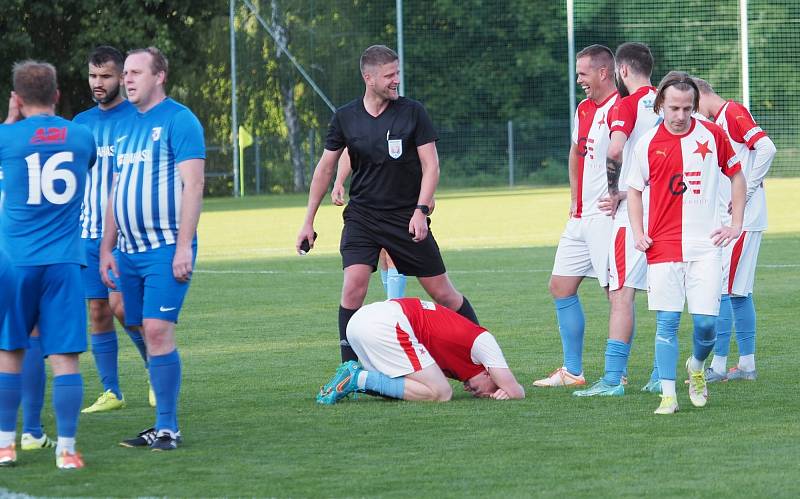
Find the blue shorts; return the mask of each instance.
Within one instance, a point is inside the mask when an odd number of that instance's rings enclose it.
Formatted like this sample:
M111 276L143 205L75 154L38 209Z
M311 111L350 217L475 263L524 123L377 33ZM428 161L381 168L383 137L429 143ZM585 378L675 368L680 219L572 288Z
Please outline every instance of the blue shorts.
M109 277L116 283L117 289L110 289L106 287L101 278L99 271L99 259L101 239L97 238L95 239L82 239L83 243L87 262L87 267L83 268L81 272L85 293L85 299L89 300L94 299L108 299L109 293L119 291L120 287L119 279L114 277L112 272L109 270ZM118 250L114 249L113 253L118 262Z
M28 347L28 335L38 323L40 333L43 355L81 353L87 350L86 327L86 311L80 265L63 263L40 266L19 266L15 268L16 278L13 283L17 302L4 323L0 339L0 350L15 350Z
M172 266L176 245L170 245L138 253L127 253L121 252L117 255L118 259L121 290L122 291L126 326L141 326L143 319L157 319L177 323L179 314L190 283L177 281L174 277ZM196 246L193 243L193 265L197 255Z
M16 278L14 268L11 264L9 257L0 249L0 325L2 325L6 316L11 310L15 303L14 297L15 295L13 283Z

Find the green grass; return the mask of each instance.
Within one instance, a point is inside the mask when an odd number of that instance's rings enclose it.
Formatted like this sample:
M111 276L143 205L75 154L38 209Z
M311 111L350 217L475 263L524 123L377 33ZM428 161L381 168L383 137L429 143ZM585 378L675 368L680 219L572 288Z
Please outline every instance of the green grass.
M657 397L637 391L647 380L652 360L654 314L646 310L646 296L638 297L638 333L630 361L630 391L621 399L575 399L566 390L534 390L529 383L561 364L561 349L547 285L555 244L564 225L568 195L566 189L469 190L440 193L433 228L455 285L469 296L483 324L497 336L510 365L529 392L524 401L500 402L473 399L457 388L453 402L442 404L393 402L363 397L331 407L316 407L312 397L338 365L336 317L341 278L338 245L341 209L324 205L318 217L319 246L306 257L293 256L294 237L303 217L304 196L267 197L208 201L202 221L198 268L177 332L185 369L180 417L185 443L176 453L158 453L117 447L117 442L152 424L153 412L147 405L144 371L132 345L121 335L121 377L129 408L114 413L82 416L78 440L88 468L76 473L57 472L50 451L21 453L18 467L0 470L0 491L52 496L255 496L310 497L367 496L403 497L570 496L746 496L797 497L800 396L796 394L798 346L796 328L800 274L800 226L792 214L800 211L797 179L770 179L770 230L763 241L755 295L759 313L758 382L711 385L709 406L695 410L680 386L681 412L673 417L655 417ZM587 319L584 363L589 379L601 376L608 315L605 296L593 280L580 288ZM89 354L83 357L87 402L101 391ZM688 320L682 321L681 356L688 355L691 344ZM374 279L368 301L383 299L379 283ZM421 295L419 285L409 282L408 295ZM45 411L46 428L53 429L49 404Z

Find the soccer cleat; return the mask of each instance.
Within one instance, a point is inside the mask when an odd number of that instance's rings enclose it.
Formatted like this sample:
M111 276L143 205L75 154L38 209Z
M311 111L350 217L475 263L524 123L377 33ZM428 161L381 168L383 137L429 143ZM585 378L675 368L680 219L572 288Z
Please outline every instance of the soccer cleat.
M156 439L150 444L150 449L153 451L165 451L174 450L177 448L178 440L177 434L174 435L168 431L162 430L157 433Z
M583 390L578 390L573 392L573 395L579 397L604 396L624 396L624 387L622 384L616 385L612 385L606 384L602 379L593 384L590 388Z
M8 467L16 465L16 457L15 443L11 443L11 445L7 447L0 448L0 467Z
M84 463L81 456L79 452L71 453L65 450L56 456L56 466L60 469L80 469L84 467Z
M35 437L30 433L23 433L21 437L21 450L25 451L42 449L45 448L51 448L55 447L55 442L48 437L44 432L40 438Z
M727 380L731 381L738 380L746 380L753 381L757 379L757 373L755 368L751 371L745 371L741 369L737 366L730 368L727 374Z
M327 405L331 405L336 403L348 395L358 390L357 385L357 380L359 372L363 369L360 363L351 360L343 363L338 367L336 372L329 382L322 387L316 398L317 403Z
M125 408L126 404L123 395L122 399L118 399L116 395L110 390L105 390L92 405L82 410L81 413L88 413L103 412Z
M576 375L569 373L565 366L560 368L552 372L548 377L534 381L532 386L541 387L579 386L584 386L586 383L583 373Z
M130 448L145 447L149 447L157 439L157 433L155 428L149 428L139 433L135 438L124 440L118 444L121 446ZM175 433L175 439L178 444L182 442L181 432L179 431Z
M706 405L708 398L707 384L704 370L692 371L689 367L690 357L685 364L689 375L689 395L691 403L696 407L703 407Z
M660 395L661 399L660 405L654 412L654 414L672 414L677 413L679 409L676 397L670 396Z
M727 374L720 374L715 371L710 367L705 369L705 375L706 383L724 382L728 380Z
M656 393L661 394L661 383L660 379L651 380L640 390L644 392Z

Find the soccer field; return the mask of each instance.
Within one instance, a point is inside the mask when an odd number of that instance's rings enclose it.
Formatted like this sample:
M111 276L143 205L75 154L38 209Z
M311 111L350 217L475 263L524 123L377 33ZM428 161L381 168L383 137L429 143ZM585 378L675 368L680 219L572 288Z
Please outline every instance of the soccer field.
M184 364L180 419L185 443L176 452L160 453L118 447L116 443L151 425L153 417L141 362L131 343L121 335L121 382L129 406L121 411L81 416L78 441L88 467L78 472L57 472L51 451L21 452L18 467L0 470L0 495L11 492L42 496L263 496L298 497L380 496L399 497L616 496L799 497L800 403L794 378L800 347L796 339L800 281L800 179L768 179L770 228L762 244L755 295L758 318L758 381L710 385L708 407L693 409L683 386L678 387L681 412L672 417L652 415L659 397L638 391L648 378L653 356L654 314L647 311L645 295L637 297L638 330L631 357L628 393L622 398L577 399L563 389L534 389L529 383L561 365L561 347L547 285L556 243L566 220L569 195L567 188L441 192L432 225L455 285L469 296L484 326L495 334L513 370L528 392L525 401L474 400L457 385L453 402L441 404L387 401L366 396L325 407L314 404L314 395L339 364L336 318L342 276L338 254L341 209L325 203L317 218L318 245L306 258L294 255L294 239L304 213L305 195L208 200L201 220L198 265L178 329L178 341ZM602 376L608 312L604 293L590 279L580 288L587 318L584 363L588 380ZM85 402L102 391L89 354L82 361L86 382ZM681 359L690 354L690 320L684 316L680 337ZM367 301L383 299L380 282L374 277ZM45 428L53 434L54 425L49 403L45 410ZM407 295L421 295L420 286L409 281Z

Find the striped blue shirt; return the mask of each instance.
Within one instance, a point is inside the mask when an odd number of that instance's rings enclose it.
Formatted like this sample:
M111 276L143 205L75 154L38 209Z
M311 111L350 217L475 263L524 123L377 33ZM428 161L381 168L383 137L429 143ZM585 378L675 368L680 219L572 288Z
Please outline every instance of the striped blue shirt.
M205 159L205 149L203 129L197 117L185 106L168 98L144 113L137 112L117 134L115 164L117 179L113 195L114 214L119 233L117 248L124 253L137 253L177 243L183 185L177 164L192 159Z
M94 239L102 237L104 218L107 206L108 197L112 187L113 168L116 146L116 141L120 128L127 126L125 121L130 120L136 113L136 109L129 101L124 101L109 110L103 110L97 106L81 113L74 117L73 121L86 126L92 131L97 145L97 160L93 168L89 169L83 200L81 216L81 237L85 239Z

